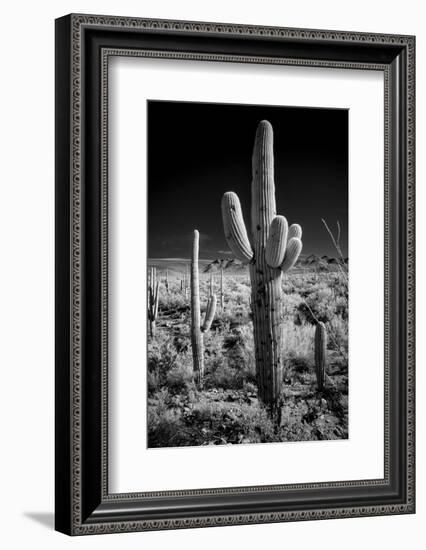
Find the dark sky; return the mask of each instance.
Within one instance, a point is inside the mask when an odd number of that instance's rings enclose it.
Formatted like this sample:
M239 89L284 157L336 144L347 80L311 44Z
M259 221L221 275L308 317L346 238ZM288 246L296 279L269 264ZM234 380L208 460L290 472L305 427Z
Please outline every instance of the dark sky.
M330 240L321 222L321 217L334 227L337 219L342 224L342 252L347 255L348 202L348 111L341 109L319 109L295 107L148 101L148 255L152 258L189 258L193 228L200 231L200 258L212 259L222 255L228 250L223 231L221 213L221 198L226 191L235 191L240 199L249 235L250 231L251 158L256 128L261 119L269 120L274 131L275 178L277 213L286 216L289 223L299 223L303 229L303 254L336 255Z

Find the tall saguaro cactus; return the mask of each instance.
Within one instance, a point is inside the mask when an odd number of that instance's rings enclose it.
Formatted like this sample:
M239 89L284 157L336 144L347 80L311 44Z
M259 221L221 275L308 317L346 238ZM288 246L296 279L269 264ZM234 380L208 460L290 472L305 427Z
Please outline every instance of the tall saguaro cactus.
M194 229L191 265L191 340L193 359L193 366L195 382L199 388L202 388L204 373L204 347L203 334L210 329L216 310L216 298L215 294L211 293L208 300L206 311L203 323L201 325L200 297L199 288L199 267L198 263L199 249L199 232Z
M319 391L323 390L325 378L326 359L327 339L327 334L325 324L322 322L318 322L316 326L315 335L315 366L318 389Z
M286 218L276 214L274 173L273 132L271 124L264 120L259 123L256 133L252 159L251 212L251 242L244 223L239 197L233 192L226 192L222 200L222 212L225 236L229 246L238 259L249 264L257 376L259 397L268 407L273 415L278 411L283 374L282 283L282 274L290 269L298 259L302 248L302 230L299 224L294 224L289 227Z

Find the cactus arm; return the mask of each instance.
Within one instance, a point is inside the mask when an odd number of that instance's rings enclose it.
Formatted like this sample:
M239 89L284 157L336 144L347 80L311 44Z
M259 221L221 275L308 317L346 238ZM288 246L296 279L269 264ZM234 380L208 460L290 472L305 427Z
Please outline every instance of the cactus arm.
M315 334L315 365L317 382L319 391L322 391L324 384L325 376L326 360L327 338L327 334L325 324L322 322L318 322L316 327Z
M286 218L283 216L276 216L272 221L268 238L266 245L265 255L266 261L270 267L277 268L281 265L284 259L287 243L288 224Z
M203 332L207 332L210 328L215 315L217 299L215 294L213 294L209 297L208 301L204 320L201 330Z
M300 225L298 224L294 224L290 225L288 233L288 240L290 240L292 238L297 238L301 240L302 238L302 229Z
M233 192L226 192L222 199L222 213L225 237L229 247L237 258L244 263L250 262L253 257L253 251L247 235L247 231L244 222L240 202L238 196Z
M284 272L288 271L292 267L293 267L297 260L299 256L302 249L302 241L296 237L292 237L288 242L283 263L281 265L281 270Z

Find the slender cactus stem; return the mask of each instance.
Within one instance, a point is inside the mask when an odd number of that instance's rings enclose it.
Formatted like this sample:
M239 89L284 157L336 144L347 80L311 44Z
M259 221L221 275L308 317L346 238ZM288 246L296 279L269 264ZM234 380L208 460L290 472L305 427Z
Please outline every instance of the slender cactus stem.
M191 341L193 360L194 379L198 388L202 390L204 378L204 341L203 334L210 330L211 325L215 315L216 305L216 296L212 292L209 298L203 324L201 322L200 298L199 285L199 232L194 229L191 263Z
M325 376L326 372L326 364L327 342L327 333L326 328L324 323L318 322L316 326L315 337L315 367L318 389L320 391L322 391L324 387Z
M337 221L337 236L335 237L332 232L325 220L321 218L321 220L327 231L329 235L338 254L338 263L339 269L346 282L348 282L348 275L346 263L343 255L340 243L340 239L341 229L339 221Z
M222 312L224 309L224 270L223 266L221 266L220 275L220 305Z

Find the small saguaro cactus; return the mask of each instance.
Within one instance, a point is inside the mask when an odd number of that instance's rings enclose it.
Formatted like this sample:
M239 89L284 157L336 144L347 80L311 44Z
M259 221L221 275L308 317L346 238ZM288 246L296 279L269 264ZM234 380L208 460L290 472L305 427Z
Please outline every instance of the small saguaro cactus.
M150 331L150 336L153 337L155 336L156 325L156 321L158 313L159 295L159 281L157 281L156 267L150 268L150 273L148 285L148 316Z
M169 281L168 272L168 268L166 268L165 275L164 284L167 294L169 291Z
M221 265L220 272L220 308L222 312L224 309L224 269L223 265Z
M187 266L185 266L185 270L182 274L181 285L181 289L182 293L184 293L186 298L187 280Z
M282 274L287 271L296 263L302 248L302 230L299 224L288 225L286 218L276 214L273 144L273 130L271 124L264 120L259 123L256 133L252 159L251 212L251 242L248 236L238 196L233 192L226 192L222 200L222 212L225 236L230 249L239 260L249 265L251 289L251 303L253 318L256 365L259 397L273 415L279 413L283 371L282 284Z
M316 326L315 335L315 366L318 389L319 391L323 390L325 378L326 361L327 339L327 333L325 325L323 322L318 322Z
M200 298L199 287L199 267L198 263L199 249L199 232L194 229L191 265L191 340L193 359L194 378L198 388L202 388L203 384L204 370L204 347L203 334L207 332L210 328L216 311L216 297L214 293L210 294L203 323L201 323Z
M189 272L189 267L187 263L185 267L184 287L185 298L188 298L189 290L189 281L190 277Z

